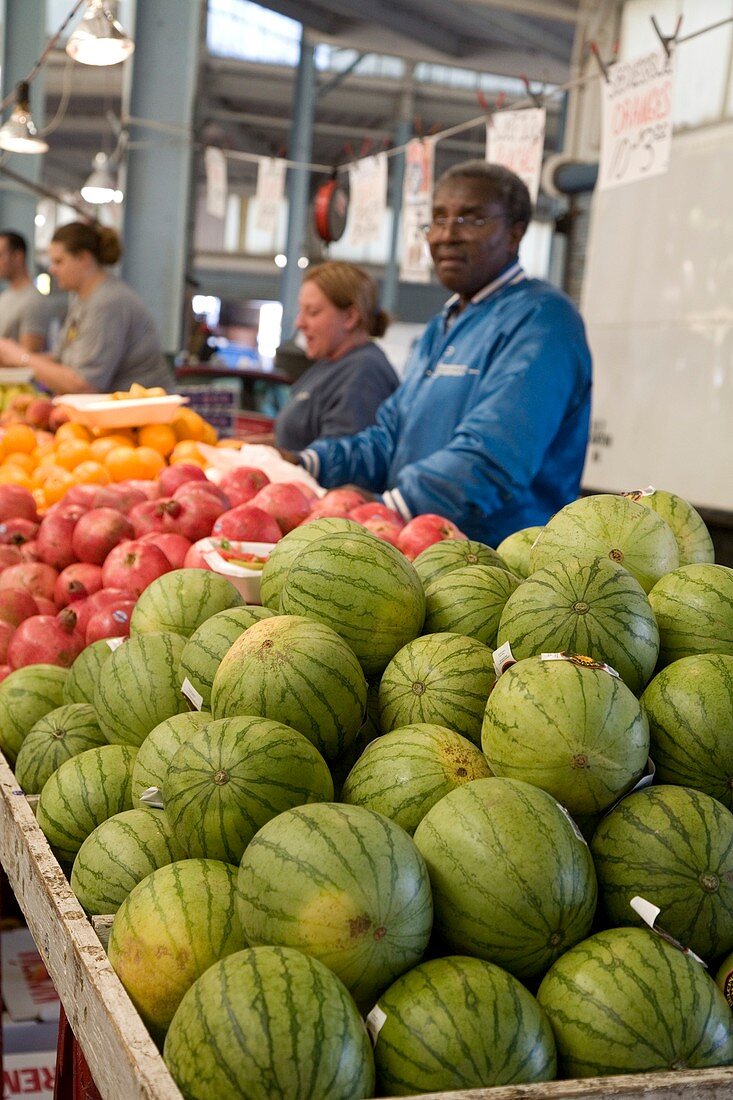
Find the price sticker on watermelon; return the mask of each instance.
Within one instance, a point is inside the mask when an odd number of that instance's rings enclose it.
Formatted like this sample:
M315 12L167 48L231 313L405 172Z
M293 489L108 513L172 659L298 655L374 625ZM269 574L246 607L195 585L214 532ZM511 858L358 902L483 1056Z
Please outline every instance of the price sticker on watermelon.
M635 896L630 900L629 905L654 933L684 954L689 956L707 969L707 964L693 951L681 943L665 931L656 925L656 921L661 911L658 907L640 896Z

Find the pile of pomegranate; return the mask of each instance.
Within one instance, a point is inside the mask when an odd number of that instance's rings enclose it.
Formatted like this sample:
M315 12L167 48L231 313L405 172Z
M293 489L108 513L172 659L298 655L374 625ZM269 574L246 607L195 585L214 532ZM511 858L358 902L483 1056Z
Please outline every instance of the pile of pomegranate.
M465 538L452 522L436 515L420 515L408 523L382 503L366 501L363 494L352 488L333 489L320 499L302 482L273 483L262 470L240 466L223 475L218 485L209 480L198 465L179 463L163 470L157 480L100 485L77 484L41 518L31 492L17 485L0 484L0 680L19 667L41 662L69 666L84 647L99 639L128 636L131 612L140 593L156 578L173 569L188 567L208 568L202 554L212 536L224 548L231 542L273 543L300 524L325 516L351 518L413 559L427 546L443 538Z

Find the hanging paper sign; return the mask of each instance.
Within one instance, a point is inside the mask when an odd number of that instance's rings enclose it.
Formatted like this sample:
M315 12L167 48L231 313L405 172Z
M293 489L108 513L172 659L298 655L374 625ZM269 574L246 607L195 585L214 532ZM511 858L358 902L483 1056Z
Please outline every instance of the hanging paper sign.
M602 97L602 124L599 189L608 189L665 173L668 169L671 150L672 132L672 101L674 70L674 53L669 56L660 51L631 62L617 62L608 68L608 81L601 81Z
M429 139L414 139L407 144L405 152L405 170L402 201L402 252L400 268L400 278L405 281L416 282L430 282L431 264L427 245L420 226L430 222L432 214L432 203L434 156L434 142Z
M509 169L521 178L528 188L532 201L536 202L539 190L545 139L546 109L541 107L496 112L487 125L486 144L486 159Z
M282 207L285 187L286 163L283 159L275 158L263 158L259 161L256 194L256 212L254 218L254 228L259 231L273 236L276 232Z
M381 238L387 204L387 157L381 153L374 156L365 157L349 167L350 202L349 206L348 235L349 243L353 246L361 246L377 243Z
M206 211L213 217L225 219L228 189L226 157L220 148L208 146L205 151L205 167L207 184L206 201Z

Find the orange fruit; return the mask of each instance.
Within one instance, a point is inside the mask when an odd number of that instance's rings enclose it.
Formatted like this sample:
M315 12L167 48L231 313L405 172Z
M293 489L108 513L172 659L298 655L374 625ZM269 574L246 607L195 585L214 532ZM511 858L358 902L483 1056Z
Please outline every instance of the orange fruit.
M134 451L134 460L136 472L130 476L136 478L149 480L157 477L166 465L164 457L156 450L147 446L138 446Z
M45 481L43 485L43 490L46 501L48 505L54 504L63 498L68 490L75 484L75 480L73 476L69 471L59 468L57 472L52 473Z
M132 445L136 443L136 435L133 429L127 428L121 428L93 428L93 434L94 438L102 439L103 438L114 438L118 440L119 444L125 444Z
M150 424L140 428L138 432L138 441L141 446L149 447L166 457L171 453L177 441L176 433L168 424Z
M110 473L103 463L92 460L88 460L80 463L74 468L73 473L76 482L81 483L107 484L111 482L112 478Z
M207 423L200 415L190 408L182 407L171 426L178 441L186 440L203 441Z
M44 490L41 488L33 488L31 491L36 503L36 507L39 513L45 511L48 506Z
M33 482L31 476L19 467L12 464L4 465L0 466L0 484L9 484L18 485L31 490L33 487Z
M4 464L11 464L23 470L27 473L32 473L37 465L36 459L31 454L20 452L12 452L5 457Z
M219 439L216 444L217 447L224 449L230 449L237 450L242 448L244 442L245 441L233 438L225 437Z
M134 461L135 447L128 445L118 445L110 450L104 458L104 464L113 481L119 481L136 476L134 472L135 466Z
M93 439L90 445L90 451L94 460L103 462L110 451L119 446L132 446L130 440L123 436L119 435L110 435Z
M91 431L85 426L76 422L68 421L59 426L55 434L55 441L58 442L71 438L88 442L92 439Z
M200 466L204 468L208 465L201 454L195 442L191 440L182 440L176 444L169 458L169 463L172 464L183 462L189 462Z
M56 464L68 470L73 470L79 463L87 461L91 458L91 451L89 442L78 439L68 439L60 442L57 446L55 456Z
M2 437L2 450L4 455L12 453L29 453L35 449L37 445L35 430L28 425L20 423L12 423L7 425Z

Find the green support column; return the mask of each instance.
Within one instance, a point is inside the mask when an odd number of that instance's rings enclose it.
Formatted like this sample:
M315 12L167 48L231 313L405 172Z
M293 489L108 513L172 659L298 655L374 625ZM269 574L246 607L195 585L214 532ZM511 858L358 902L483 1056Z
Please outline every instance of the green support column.
M185 271L188 254L189 205L193 156L193 122L205 4L199 0L138 0L134 28L135 47L128 97L129 117L157 122L157 129L131 122L125 189L125 250L121 274L147 304L156 320L165 352L172 354L180 349Z
M4 10L2 53L2 98L11 93L19 81L25 78L43 51L46 41L46 0L5 0ZM27 240L32 255L35 228L36 196L21 187L0 177L0 228L12 229L22 234ZM7 167L34 183L40 182L43 155L11 153L7 155ZM33 81L30 91L31 108L36 125L41 129L44 121L44 76L42 68ZM10 115L12 104L4 114L0 122L4 122Z

